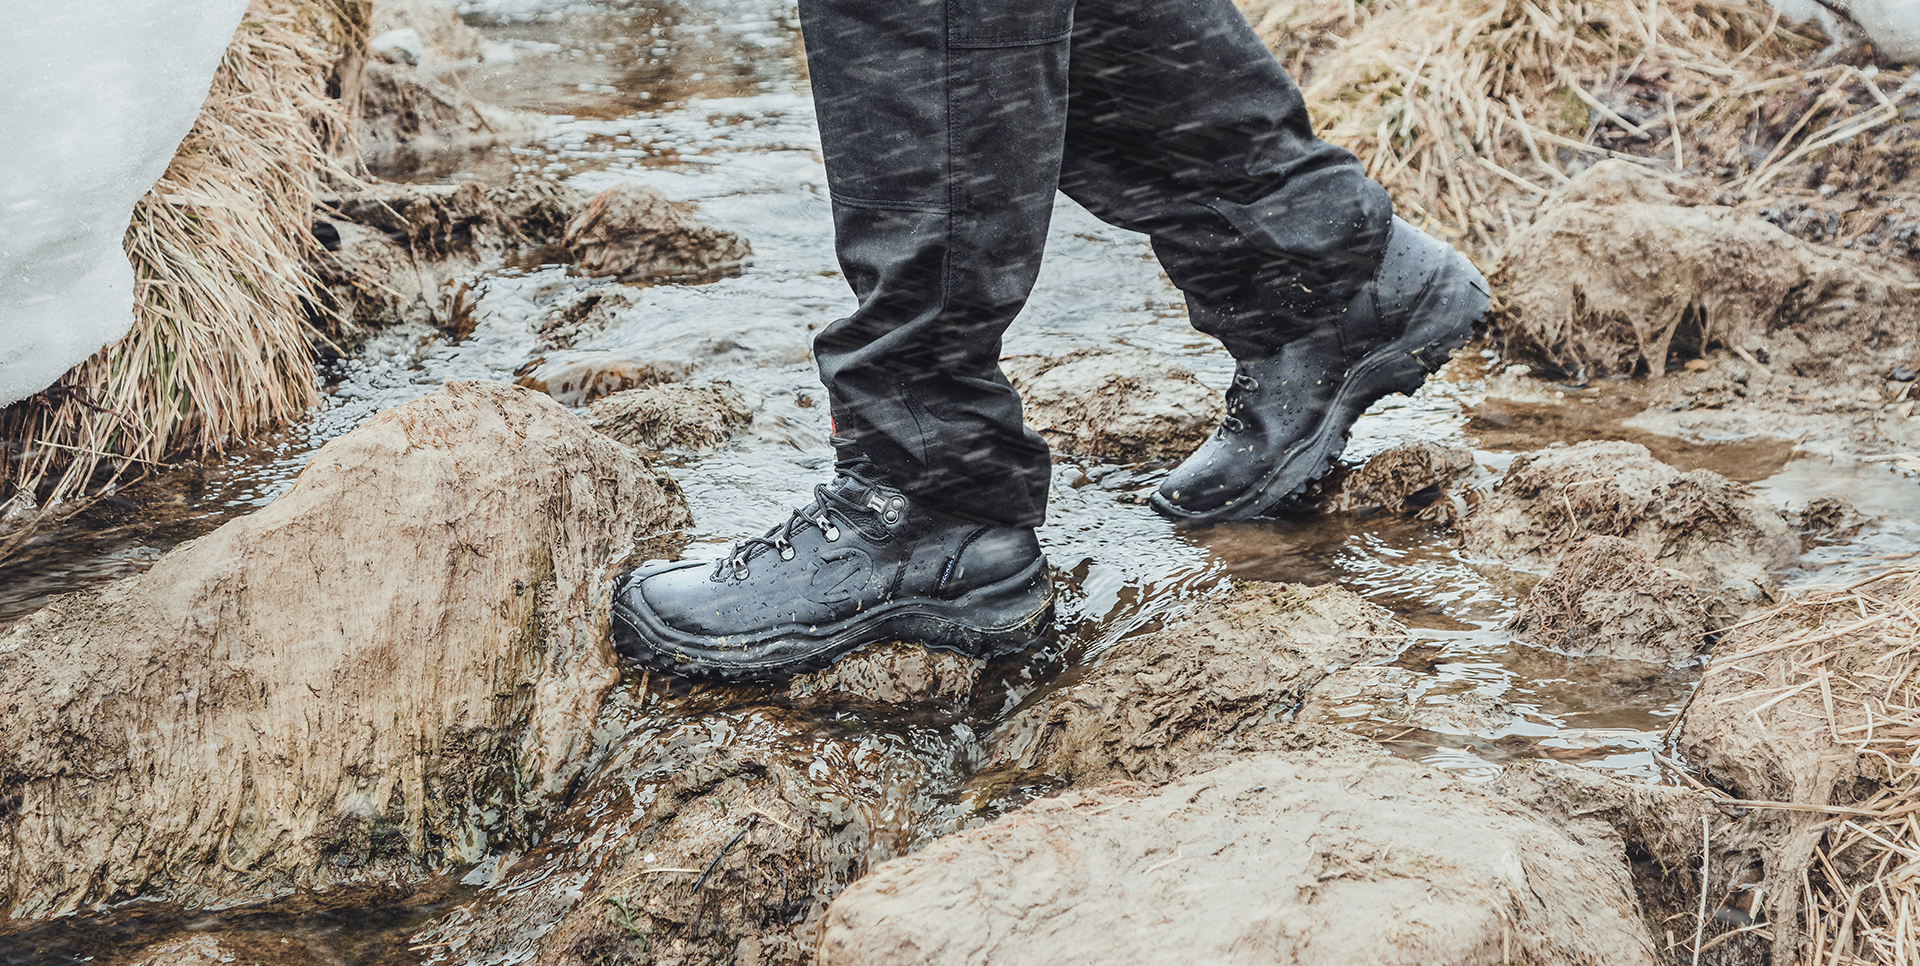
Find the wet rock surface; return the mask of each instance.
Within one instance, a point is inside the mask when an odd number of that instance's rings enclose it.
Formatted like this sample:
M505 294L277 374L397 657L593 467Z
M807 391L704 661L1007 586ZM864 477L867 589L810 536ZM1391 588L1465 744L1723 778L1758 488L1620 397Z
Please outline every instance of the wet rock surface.
M1454 734L1486 733L1503 727L1515 719L1514 711L1506 700L1473 691L1454 693L1435 693L1432 679L1406 668L1389 666L1361 666L1335 671L1312 688L1296 719L1303 724L1339 725L1361 719L1395 728Z
M610 588L606 563L689 521L684 505L645 464L545 398L500 384L466 383L390 410L322 449L289 492L268 507L172 551L147 572L93 593L71 595L19 622L0 644L0 688L8 696L0 744L0 787L6 787L4 906L11 916L43 916L144 895L198 905L277 895L296 888L404 879L474 861L527 835L533 817L579 773L588 728L618 673L604 637Z
M1406 631L1386 610L1336 586L1292 586L1246 580L1219 599L1197 606L1193 615L1158 632L1129 638L1101 656L1081 677L1014 715L994 731L985 763L972 781L982 794L1013 784L1034 788L1084 785L1116 777L1154 782L1168 780L1228 739L1284 720L1330 671L1391 656L1405 643Z
M1671 358L1694 358L1715 343L1770 358L1807 376L1882 371L1916 339L1920 291L1906 271L1840 250L1809 245L1757 217L1724 207L1694 203L1623 161L1606 160L1585 171L1507 246L1511 256L1496 269L1493 283L1507 295L1492 324L1511 352L1577 376L1664 374Z
M913 855L884 864L836 898L821 929L821 966L877 966L881 964L1214 962L1650 964L1656 962L1618 854L1577 841L1528 812L1419 764L1393 758L1367 743L1328 735L1318 748L1253 755L1154 789L1119 781L1037 802L982 828L951 835Z
M912 827L929 806L936 765L889 740L832 732L773 707L743 707L609 719L620 735L564 809L548 825L542 846L502 868L480 897L418 934L429 963L508 962L551 964L588 962L709 963L716 961L811 964L818 921L831 897L879 861L906 851Z
M1660 565L1646 549L1621 537L1590 537L1562 556L1554 570L1535 587L1515 615L1510 628L1523 642L1564 655L1578 657L1595 656L1661 664L1682 664L1694 661L1709 647L1708 634L1719 625L1709 615L1709 607L1687 574Z
M1021 394L1026 422L1059 453L1122 462L1182 459L1217 428L1225 410L1222 395L1199 382L1191 370L1156 352L1124 347L1079 350L1059 357L1016 356L1002 359L1002 367Z
M469 329L466 276L519 250L556 242L567 220L586 200L577 191L556 183L529 179L494 187L471 181L456 186L380 184L325 199L314 230L331 241L315 268L333 301L360 325L389 325L414 320L456 330Z
M632 309L636 302L636 289L618 284L598 286L562 299L542 314L537 323L540 346L544 349L567 349L604 332L618 324L619 313Z
M816 711L851 708L877 718L892 716L951 716L967 711L984 665L980 659L910 643L885 642L861 649L822 670L795 676L776 692L776 699L789 706Z
M483 150L529 137L545 122L537 116L498 107L475 99L460 74L485 58L489 50L478 32L463 22L453 6L427 0L380 0L374 4L367 51L370 56L356 77L349 71L343 80L357 83L359 119L357 139L361 157L369 171L385 179L448 172Z
M1706 469L1683 473L1654 459L1643 445L1623 442L1589 442L1572 445L1558 444L1515 458L1503 479L1483 498L1460 528L1467 553L1524 569L1546 571L1589 536L1614 536L1643 548L1661 565L1689 574L1717 607L1737 612L1763 600L1778 583L1777 572L1799 554L1799 543L1779 511L1755 496L1750 489Z
M615 393L594 402L586 417L598 431L637 448L658 451L701 452L718 448L751 423L753 413L739 392L728 382L706 383L672 383Z
M567 222L561 242L584 274L612 276L625 280L654 279L702 279L737 273L751 255L751 246L737 234L702 223L690 216L684 206L675 205L654 188L628 183L609 188L596 195Z

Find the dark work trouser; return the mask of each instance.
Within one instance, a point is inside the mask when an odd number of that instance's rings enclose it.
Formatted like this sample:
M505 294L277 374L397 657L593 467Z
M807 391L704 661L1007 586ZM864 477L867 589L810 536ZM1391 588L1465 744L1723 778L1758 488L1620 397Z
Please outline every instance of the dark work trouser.
M1022 306L1037 276L1056 187L1111 224L1147 233L1166 272L1185 294L1192 323L1242 358L1263 356L1315 326L1315 318L1344 303L1373 272L1389 231L1390 202L1349 153L1314 138L1300 93L1228 0L801 0L801 12L832 197L839 261L859 301L855 313L821 331L814 346L836 427L907 494L953 513L1013 525L1037 525L1043 519L1050 467L1047 444L1022 425L1020 400L998 367L1003 332Z

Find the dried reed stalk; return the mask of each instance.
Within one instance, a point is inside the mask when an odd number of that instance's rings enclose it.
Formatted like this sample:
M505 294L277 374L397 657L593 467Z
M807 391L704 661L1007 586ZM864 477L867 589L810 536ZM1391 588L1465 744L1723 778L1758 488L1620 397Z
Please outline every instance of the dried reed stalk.
M1814 593L1745 622L1739 629L1737 652L1717 657L1708 674L1752 675L1755 689L1744 696L1762 701L1743 714L1797 722L1857 756L1880 790L1824 823L1806 878L1810 899L1801 903L1802 962L1812 964L1905 963L1920 955L1920 567L1905 565L1844 588ZM1784 665L1786 677L1776 680L1771 672Z
M74 510L122 478L181 454L217 453L227 443L299 414L317 402L312 353L314 291L308 263L317 246L311 230L316 180L335 166L327 146L338 143L351 123L327 88L342 42L364 29L364 10L350 0L254 0L229 47L200 116L163 177L135 209L124 244L137 276L135 321L129 334L65 375L47 392L0 411L0 441L10 458L0 482L0 559L16 548L37 527Z
M1379 0L1363 6L1350 0L1247 0L1249 16L1283 61L1306 78L1305 94L1322 135L1355 152L1392 194L1403 214L1492 261L1517 225L1579 169L1600 158L1621 157L1654 173L1740 197L1761 191L1843 143L1882 128L1900 115L1899 77L1842 66L1807 69L1822 44L1781 27L1778 12L1760 0ZM1782 134L1784 112L1804 120ZM1751 160L1756 145L1766 160Z

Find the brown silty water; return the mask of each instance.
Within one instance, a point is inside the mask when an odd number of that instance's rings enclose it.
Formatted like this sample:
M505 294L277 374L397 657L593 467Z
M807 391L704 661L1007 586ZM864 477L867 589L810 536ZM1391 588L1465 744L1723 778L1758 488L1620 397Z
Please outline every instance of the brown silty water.
M740 276L699 284L619 285L548 265L501 269L475 279L473 335L457 341L429 327L389 329L326 369L327 401L309 421L208 465L175 468L83 515L0 570L0 623L8 623L54 596L141 570L167 549L284 493L310 453L375 413L457 379L511 379L531 363L567 352L687 366L695 378L730 381L756 411L751 428L719 452L670 460L697 521L686 553L708 556L783 519L831 469L824 407L808 347L811 333L848 311L852 301L833 261L825 186L792 7L767 0L501 2L464 11L492 45L463 81L480 99L549 116L535 144L478 152L417 172L424 179L558 177L589 193L628 180L649 185L752 241L755 260ZM1343 585L1389 608L1413 633L1390 667L1391 696L1369 691L1333 705L1336 720L1402 754L1480 781L1517 757L1548 756L1644 781L1666 781L1661 736L1691 690L1697 670L1637 673L1545 655L1516 643L1504 628L1537 576L1466 559L1453 533L1405 517L1303 517L1179 531L1140 504L1166 467L1059 462L1043 543L1056 570L1060 604L1055 636L1026 655L987 667L967 706L892 713L637 677L627 682L603 721L602 755L617 755L625 726L682 715L708 728L687 755L732 742L772 742L821 761L821 795L871 770L834 762L890 760L919 797L872 823L912 845L941 829L1013 806L1044 789L996 786L992 802L964 790L981 737L1015 709L1044 695L1119 640L1160 627L1234 577ZM1772 502L1792 506L1829 493L1849 498L1871 521L1849 540L1810 549L1789 577L1789 587L1839 579L1860 565L1920 548L1920 491L1890 468L1837 458L1816 439L1679 439L1638 427L1648 392L1633 381L1564 386L1507 373L1490 348L1472 345L1416 397L1386 399L1356 425L1349 461L1407 439L1465 443L1474 449L1476 486L1489 486L1515 454L1560 441L1627 438L1681 469L1707 468L1752 484ZM404 963L442 956L431 931L410 942L418 929L502 873L485 867L417 894L343 893L323 909L304 899L251 910L193 914L146 904L0 936L0 962L114 962L160 937L239 934L333 963ZM1176 358L1217 389L1231 379L1231 360L1187 324L1178 294L1156 268L1144 238L1103 224L1061 198L1038 288L1007 339L1008 354L1056 354L1099 343L1146 347ZM542 347L539 322L584 292L619 291L627 305L566 351ZM641 774L610 798L642 799L651 787Z

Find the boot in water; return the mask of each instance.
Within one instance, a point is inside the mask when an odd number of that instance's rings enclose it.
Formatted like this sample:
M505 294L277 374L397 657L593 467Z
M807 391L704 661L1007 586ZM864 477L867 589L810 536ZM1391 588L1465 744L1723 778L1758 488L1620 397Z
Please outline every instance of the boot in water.
M1227 413L1218 430L1170 474L1150 500L1156 510L1179 521L1208 522L1248 519L1296 496L1328 472L1345 447L1353 423L1372 403L1391 393L1412 393L1470 337L1473 325L1485 316L1489 303L1487 282L1463 255L1396 217L1379 269L1343 311L1316 330L1264 358L1239 360L1227 398Z
M744 540L718 562L685 562L645 567L626 577L616 591L612 627L616 651L648 667L673 674L743 682L773 681L820 668L867 643L901 639L981 657L1012 653L1030 645L1051 625L1054 609L1047 565L1032 528L989 525L967 521L924 506L867 474L864 457L841 462L835 480L815 487L815 500L761 537Z

